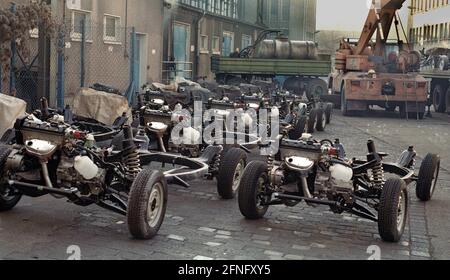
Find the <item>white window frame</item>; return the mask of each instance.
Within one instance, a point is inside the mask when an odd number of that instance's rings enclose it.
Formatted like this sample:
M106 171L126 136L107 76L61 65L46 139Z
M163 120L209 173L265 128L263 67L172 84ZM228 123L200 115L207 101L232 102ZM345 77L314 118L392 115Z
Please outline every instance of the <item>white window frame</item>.
M212 52L212 53L216 55L220 55L221 54L220 37L218 36L214 36L213 35L211 44ZM217 44L216 46L218 47L214 48L214 41L217 40Z
M70 36L73 42L74 41L80 42L82 39L82 34L77 32L75 32L75 13L81 13L86 14L87 17L89 17L89 21L86 26L86 36L87 34L86 42L93 42L93 41L90 37L92 33L92 13L91 11L83 10L72 10L71 13L71 29Z
M104 43L111 44L121 44L121 17L119 16L114 15L110 14L104 14L103 21L103 39ZM115 29L116 37L111 37L106 35L106 28L107 28L106 24L107 18L114 18L116 21Z
M209 36L207 35L200 35L200 52L203 53L209 53ZM206 48L203 44L203 39L206 38Z

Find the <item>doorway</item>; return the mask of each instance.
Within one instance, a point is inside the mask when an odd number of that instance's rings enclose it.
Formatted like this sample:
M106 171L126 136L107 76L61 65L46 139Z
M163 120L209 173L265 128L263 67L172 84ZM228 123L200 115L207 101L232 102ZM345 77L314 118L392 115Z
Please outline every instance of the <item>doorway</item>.
M181 76L189 79L189 74L190 54L190 25L176 22L173 28L173 57L176 64L175 67L175 73L171 73L170 78L172 79L176 76Z
M139 71L137 76L139 80L138 81L137 85L140 87L144 84L148 82L147 80L148 78L148 67L147 69L148 61L148 44L147 35L145 34L138 34L140 33L136 34L137 46L137 58L136 60L138 65L137 66L138 71Z

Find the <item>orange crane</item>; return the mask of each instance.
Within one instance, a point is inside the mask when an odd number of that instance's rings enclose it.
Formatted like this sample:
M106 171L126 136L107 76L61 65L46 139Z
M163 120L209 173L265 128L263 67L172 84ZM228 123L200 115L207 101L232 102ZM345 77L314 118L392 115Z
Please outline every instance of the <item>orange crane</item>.
M409 44L402 41L400 32L404 32L398 13L406 0L372 0L372 4L360 37L356 44L342 40L336 54L336 64L335 69L330 78L330 86L333 93L341 95L341 109L344 115L350 115L357 111L367 111L371 105L377 105L389 111L396 111L397 107L403 117L422 119L425 113L428 100L428 81L418 73L420 69L420 53L412 50ZM397 39L396 44L390 44L388 40L393 24L395 24ZM376 36L375 42L371 39Z

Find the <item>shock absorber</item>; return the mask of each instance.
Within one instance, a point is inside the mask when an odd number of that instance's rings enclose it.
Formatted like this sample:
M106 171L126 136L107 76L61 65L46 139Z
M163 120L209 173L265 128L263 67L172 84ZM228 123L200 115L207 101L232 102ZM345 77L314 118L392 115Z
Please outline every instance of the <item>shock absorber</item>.
M124 126L124 130L123 128L125 140L123 142L124 154L123 158L126 166L126 172L128 176L130 176L135 177L141 170L140 160L138 150L136 145L135 144L133 139L134 139L132 130L130 126Z
M369 140L367 145L368 147L369 153L367 157L368 161L371 161L377 159L378 162L375 164L371 171L372 171L372 175L371 179L375 187L380 188L380 189L384 186L385 180L383 165L382 159L381 158L378 154L375 147L373 140Z

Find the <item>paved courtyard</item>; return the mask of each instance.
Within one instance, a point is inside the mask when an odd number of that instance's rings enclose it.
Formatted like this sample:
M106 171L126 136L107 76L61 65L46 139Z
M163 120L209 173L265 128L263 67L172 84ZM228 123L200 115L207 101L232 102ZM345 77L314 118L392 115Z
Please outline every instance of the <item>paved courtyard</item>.
M450 118L446 115L436 115L431 119L418 122L382 117L343 117L337 114L325 132L314 134L318 138L340 138L346 149L349 157L366 155L366 140L374 139L379 151L389 152L392 162L410 145L414 145L421 159L429 152L440 153L442 161L440 178L434 199L425 205L415 198L414 184L410 190L410 214L406 230L401 243L391 244L382 242L377 232L377 224L349 215L335 215L322 206L312 208L302 204L294 208L279 206L270 208L265 219L258 221L247 221L240 214L236 200L223 201L217 198L214 182L194 181L192 189L170 186L169 204L166 218L158 236L151 241L139 241L131 239L124 218L95 206L82 208L48 197L36 199L24 198L14 210L0 215L0 259L68 259L71 255L70 245L77 245L80 249L82 259L180 259L185 260L198 259L257 260L280 259L292 260L313 259L368 259L379 251L382 259L450 259L450 212L448 206L450 202Z

